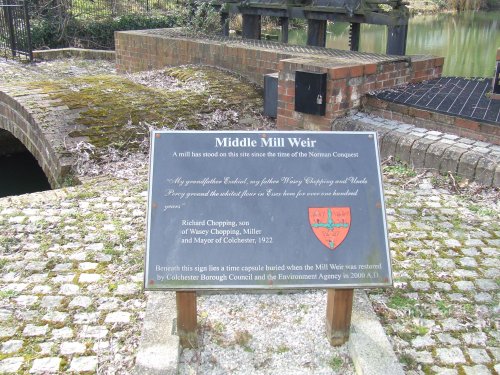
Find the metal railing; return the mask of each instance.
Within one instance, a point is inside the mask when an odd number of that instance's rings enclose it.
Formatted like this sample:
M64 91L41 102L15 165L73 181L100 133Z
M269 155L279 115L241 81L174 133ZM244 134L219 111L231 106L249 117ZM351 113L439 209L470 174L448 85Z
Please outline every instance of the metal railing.
M184 0L31 0L30 9L31 15L37 17L45 17L49 15L61 17L68 15L77 18L99 19L102 18L122 16L132 14L140 14L157 12L164 13L179 8L179 4Z
M17 57L27 59L31 61L33 59L31 39L29 19L28 5L25 1L19 0L0 0L0 51L7 57Z

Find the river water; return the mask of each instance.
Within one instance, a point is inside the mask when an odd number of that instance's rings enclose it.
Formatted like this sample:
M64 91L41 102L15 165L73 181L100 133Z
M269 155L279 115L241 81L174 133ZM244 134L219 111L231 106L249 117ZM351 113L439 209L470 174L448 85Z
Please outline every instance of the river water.
M415 16L410 18L407 43L407 54L426 54L445 57L445 63L443 75L450 76L473 77L492 77L495 69L496 51L500 46L500 11L493 12L465 12L458 14L442 13L436 14ZM362 24L361 31L360 50L366 52L385 53L387 34L385 26ZM329 23L327 33L327 48L349 49L348 44L349 29L347 23ZM289 31L289 43L305 45L306 40L306 30L300 29L294 29Z
M21 153L17 153L6 156L0 156L0 198L2 197L47 190L51 188L49 183L43 171L38 165L37 161L28 151Z

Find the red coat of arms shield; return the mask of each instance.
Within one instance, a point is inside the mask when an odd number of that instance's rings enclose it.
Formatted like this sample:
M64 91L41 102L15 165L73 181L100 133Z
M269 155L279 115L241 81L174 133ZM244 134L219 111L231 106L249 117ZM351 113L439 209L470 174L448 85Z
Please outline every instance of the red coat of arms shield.
M333 250L339 246L344 240L349 232L351 220L351 212L349 207L316 207L314 208L309 208L309 219L312 230L320 242L329 249Z

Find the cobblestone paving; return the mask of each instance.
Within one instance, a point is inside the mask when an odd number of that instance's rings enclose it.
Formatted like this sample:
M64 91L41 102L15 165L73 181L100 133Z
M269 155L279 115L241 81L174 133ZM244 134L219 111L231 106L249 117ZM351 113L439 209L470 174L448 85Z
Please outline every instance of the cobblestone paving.
M99 183L66 190L0 199L0 373L85 373L122 374L129 373L134 363L135 353L142 327L142 321L145 310L145 297L142 291L142 265L144 249L145 184L128 184L112 181L103 185Z
M401 183L408 180L397 174L385 184L385 190L395 284L395 289L370 291L370 297L386 331L401 362L405 364L409 374L431 373L442 374L500 374L499 294L500 290L500 213L498 197L479 203L442 189L432 187L431 178L425 178L412 189L403 189Z
M145 171L141 170L135 182L105 179L94 180L75 188L0 199L0 373L80 373L129 374L133 366L145 308L145 294L141 291L144 247L146 192ZM370 297L398 356L409 374L437 373L442 374L500 374L499 294L500 290L500 208L497 195L484 200L461 195L433 186L434 178L427 175L415 176L400 166L386 167L385 191L396 288L370 291Z
M131 373L145 309L145 296L141 290L146 200L146 178L143 170L141 183L115 180L101 180L71 189L0 199L0 373L85 373L120 374ZM401 362L406 365L407 373L496 374L500 369L499 320L500 241L499 202L490 199L486 205L432 186L430 178L424 178L419 185L412 188L401 184L410 179L402 167L388 167L385 187L395 280L395 289L370 291L370 296Z

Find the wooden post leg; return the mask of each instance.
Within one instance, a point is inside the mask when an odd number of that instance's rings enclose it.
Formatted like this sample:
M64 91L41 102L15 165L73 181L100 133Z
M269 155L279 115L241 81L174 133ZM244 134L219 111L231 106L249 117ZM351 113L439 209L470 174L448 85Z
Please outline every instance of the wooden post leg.
M289 29L289 18L287 17L282 17L280 18L281 24L281 42L284 43L288 43Z
M196 348L198 343L197 332L197 307L196 292L176 292L177 312L177 330L181 346L185 348Z
M339 346L348 341L350 328L354 289L327 289L327 309L326 316L327 336L332 346Z
M326 46L327 24L327 20L322 20L308 19L307 40L307 46L313 46L324 47Z

